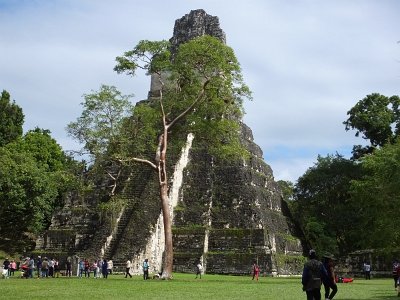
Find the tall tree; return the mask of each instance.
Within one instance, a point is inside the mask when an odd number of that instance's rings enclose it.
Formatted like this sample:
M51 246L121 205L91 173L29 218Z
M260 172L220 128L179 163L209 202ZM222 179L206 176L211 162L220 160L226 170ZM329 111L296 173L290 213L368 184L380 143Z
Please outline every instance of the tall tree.
M363 158L362 165L364 176L352 182L351 188L352 196L355 202L359 203L359 208L360 222L358 226L363 229L360 232L358 239L362 248L367 249L375 248L391 250L395 248L397 249L400 242L400 235L397 222L400 203L400 139L394 143L385 145L381 148L374 151L374 153Z
M209 150L214 153L223 153L227 156L243 152L239 142L239 132L238 121L242 115L242 97L250 97L250 91L243 81L239 64L232 49L215 38L208 36L202 36L181 45L172 58L169 50L170 44L165 41L158 42L142 41L132 50L117 58L116 71L134 75L137 69L143 69L157 78L160 84L160 89L158 97L152 99L148 105L138 105L134 113L144 133L149 134L146 141L139 138L141 132L135 135L136 144L141 140L148 145L149 141L154 144L154 159L133 156L126 157L127 160L147 164L158 174L159 182L159 189L163 219L165 239L165 257L163 271L163 278L172 278L173 262L172 224L168 198L168 185L169 181L167 163L167 155L171 140L177 145L181 145L185 142L184 136L190 133L209 142ZM138 154L137 150L130 153ZM139 147L131 144L132 148Z
M299 178L295 188L295 200L291 207L293 211L294 219L299 222L307 239L309 246L317 249L320 253L327 252L339 254L343 254L353 250L357 227L357 223L359 220L357 203L352 201L350 194L350 187L351 181L361 176L360 167L358 163L344 158L337 154L335 156L319 157L316 164L307 170L305 174Z
M6 90L3 90L1 95L0 102L0 147L5 145L13 141L22 136L23 130L24 116L21 108L13 101L11 104L10 95Z
M110 163L112 161L111 157L118 147L119 141L119 135L125 118L132 114L132 105L129 99L134 95L123 95L115 86L101 85L99 91L93 91L89 94L84 94L84 100L81 104L84 108L80 117L74 122L68 123L67 128L68 134L85 145L81 153L90 155L92 162L90 170L92 174L101 176L106 172L112 181L108 192L111 197L115 193L121 172L121 168Z
M2 221L0 225L0 248L8 252L29 250L37 234L50 224L51 216L55 208L62 204L63 193L73 184L74 179L69 170L70 160L66 157L61 148L51 136L49 131L36 128L15 141L8 144L0 149L0 217Z
M344 123L346 131L352 129L356 130L356 136L362 134L362 138L369 140L370 145L365 147L358 145L353 148L353 153L356 159L366 153L371 153L376 147L380 147L388 143L393 143L400 133L400 110L399 112L400 98L397 96L387 97L374 92L356 103L357 104L348 111L349 118Z
M2 221L0 225L0 244L3 250L9 252L13 252L15 248L26 247L30 248L34 236L43 229L46 218L51 214L52 210L51 206L53 201L57 196L56 182L51 180L48 173L43 173L38 166L34 158L28 152L21 152L12 147L9 149L5 147L0 148L0 163L2 167L0 169L0 217Z

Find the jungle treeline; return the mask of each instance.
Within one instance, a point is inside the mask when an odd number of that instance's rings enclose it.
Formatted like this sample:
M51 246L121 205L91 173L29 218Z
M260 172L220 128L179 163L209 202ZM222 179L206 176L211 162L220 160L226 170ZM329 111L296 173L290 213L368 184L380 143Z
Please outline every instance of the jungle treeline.
M397 229L397 217L400 210L400 116L399 107L400 99L397 95L390 97L374 93L360 100L348 111L343 130L353 131L360 139L361 145L354 145L351 158L347 158L337 153L317 157L315 163L294 183L287 181L279 181L285 201L287 201L292 218L301 231L307 246L315 249L320 253L328 252L337 256L343 256L356 250L379 249L388 253L397 249L400 242L400 235ZM0 102L0 217L2 221L0 225L0 250L10 253L21 253L33 249L36 237L50 226L52 213L63 204L65 197L72 191L84 191L94 184L100 164L93 163L88 167L85 161L76 161L70 153L63 150L47 129L35 128L23 134L24 113L6 90L2 91ZM107 160L108 151L104 151L101 159L103 166ZM121 100L126 101L113 87L112 90ZM92 180L87 180L88 174L92 174ZM98 95L104 91L104 85Z

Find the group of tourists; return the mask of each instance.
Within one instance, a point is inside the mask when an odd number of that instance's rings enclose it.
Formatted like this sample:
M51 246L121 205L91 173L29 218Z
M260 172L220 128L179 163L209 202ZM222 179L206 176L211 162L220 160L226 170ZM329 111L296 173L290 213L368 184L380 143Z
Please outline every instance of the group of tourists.
M65 262L65 268L61 268L59 261L55 258L50 258L38 256L35 259L33 255L29 257L22 257L19 262L6 258L3 263L3 277L8 278L15 276L15 272L19 270L21 271L20 277L25 278L46 278L63 276L72 277L72 269L73 261L71 257L68 257ZM76 266L76 276L79 278L108 278L108 275L113 274L113 260L99 259L91 260L84 258L79 258ZM142 267L144 280L149 279L149 272L150 268L149 261L147 258L143 262ZM126 265L125 278L129 277L132 278L132 264L130 260L126 260ZM162 273L157 273L155 277L161 277Z
M69 277L72 277L72 258L68 257L65 264L65 271L61 272L61 267L58 259L38 256L35 259L33 255L29 257L22 257L19 262L6 258L3 263L3 277L8 278L15 276L16 271L21 270L20 277L25 278L57 278L61 275ZM79 259L77 270L77 276L80 278L85 277L89 278L92 273L94 278L107 278L109 274L112 274L113 266L112 260L94 260L91 264L88 259Z
M60 272L59 261L55 258L50 258L44 257L43 259L39 255L36 260L36 262L33 256L28 257L22 257L20 261L10 260L7 257L3 263L3 277L7 278L15 276L15 272L19 270L21 271L21 277L27 278L31 278L35 277L40 278L59 277ZM36 277L34 272L35 268L37 270Z
M107 279L109 274L112 274L113 268L113 264L112 260L102 259L94 260L91 262L87 259L84 258L79 260L78 265L78 277L81 278L85 277L90 278L91 273L93 273L92 277L96 279L101 277Z

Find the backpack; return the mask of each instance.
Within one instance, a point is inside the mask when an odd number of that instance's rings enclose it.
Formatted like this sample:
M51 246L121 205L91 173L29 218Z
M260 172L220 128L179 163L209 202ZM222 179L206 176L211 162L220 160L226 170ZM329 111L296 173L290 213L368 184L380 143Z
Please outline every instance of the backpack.
M309 271L309 275L306 286L306 290L320 289L322 283L321 272L322 263L316 260L311 260L307 262L305 266L307 267Z

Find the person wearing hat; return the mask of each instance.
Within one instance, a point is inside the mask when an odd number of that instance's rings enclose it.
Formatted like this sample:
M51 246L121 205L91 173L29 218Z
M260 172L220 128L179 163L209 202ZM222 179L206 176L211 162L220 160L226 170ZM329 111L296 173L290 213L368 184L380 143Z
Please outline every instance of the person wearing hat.
M312 248L309 252L309 259L304 265L303 271L302 278L303 291L305 291L307 296L307 300L321 300L321 294L320 290L321 288L322 282L328 282L328 275L326 270L323 265L320 261L316 259L316 252Z
M338 289L335 281L335 277L333 261L333 257L331 254L327 254L323 256L324 261L323 264L327 272L328 276L327 282L324 282L325 298L325 300L333 299L333 298L336 294Z

